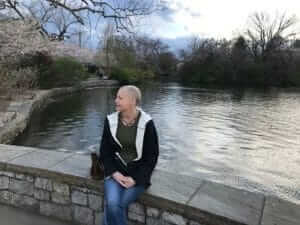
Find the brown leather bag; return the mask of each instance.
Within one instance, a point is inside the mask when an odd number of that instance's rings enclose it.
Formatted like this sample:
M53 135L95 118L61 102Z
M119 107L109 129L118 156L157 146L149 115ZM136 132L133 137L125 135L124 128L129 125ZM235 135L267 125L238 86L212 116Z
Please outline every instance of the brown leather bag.
M100 162L98 157L96 153L91 153L91 158L92 164L90 170L90 174L92 178L93 179L97 180L101 180L104 179L104 168L101 162Z

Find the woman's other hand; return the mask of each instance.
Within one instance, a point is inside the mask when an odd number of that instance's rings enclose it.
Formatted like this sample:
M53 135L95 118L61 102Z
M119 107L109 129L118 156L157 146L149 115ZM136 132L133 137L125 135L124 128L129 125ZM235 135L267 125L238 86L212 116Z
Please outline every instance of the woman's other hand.
M128 188L132 187L136 184L135 180L131 177L125 177L126 179L125 184L126 188Z

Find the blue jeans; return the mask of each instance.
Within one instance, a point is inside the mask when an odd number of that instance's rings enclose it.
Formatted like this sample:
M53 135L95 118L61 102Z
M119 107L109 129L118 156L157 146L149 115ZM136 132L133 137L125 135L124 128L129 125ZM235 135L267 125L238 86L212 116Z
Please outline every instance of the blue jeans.
M135 201L145 190L144 186L136 185L130 188L125 188L112 178L104 180L104 192L105 198L104 209L104 213L102 225L127 225L127 213L129 204Z

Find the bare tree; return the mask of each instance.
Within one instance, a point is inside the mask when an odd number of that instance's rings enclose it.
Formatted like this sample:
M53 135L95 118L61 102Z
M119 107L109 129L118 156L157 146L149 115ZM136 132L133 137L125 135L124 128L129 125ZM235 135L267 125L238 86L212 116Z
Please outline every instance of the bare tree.
M252 53L255 58L260 58L264 59L268 54L270 52L279 48L283 47L289 40L291 38L295 35L295 31L293 31L294 26L297 22L296 16L287 16L286 14L276 15L273 19L268 13L262 12L257 12L249 17L250 26L246 31L245 35L249 42L249 47Z
M203 42L203 40L198 36L192 36L189 42L189 43L188 49L190 49L192 54L196 53L201 47Z
M154 67L157 71L159 68L159 58L160 54L167 52L167 51L169 47L165 44L159 39L158 38L154 39L149 38L145 36L137 36L137 34L134 38L135 47L137 56L140 62L145 64L151 67Z
M168 46L159 39L152 39L148 37L144 36L134 35L129 36L127 35L118 35L113 28L114 27L110 24L105 27L101 41L99 51L97 54L97 61L102 63L103 66L105 66L106 74L110 72L112 67L117 66L115 67L130 68L139 69L143 71L151 71L157 74L170 74L170 72L165 68L172 63L173 63L170 69L172 71L176 60L175 56L168 51Z
M46 15L56 14L60 9L65 13L63 14L68 16L68 21L71 21L72 24L77 23L82 25L86 25L90 19L91 14L95 18L109 18L113 20L116 26L117 30L123 30L130 31L130 28L134 25L134 21L136 17L144 16L150 14L154 11L158 9L156 2L158 0L75 0L63 0L65 1L57 0L39 0L42 7L46 6L44 15L44 19L50 20ZM9 10L15 14L13 15L17 18L25 19L27 10L24 10L24 5L21 0L1 0L0 10ZM70 26L69 22L67 22L62 30L62 31Z
M80 47L82 47L84 41L90 32L88 32L92 29L91 22L87 17L85 25L80 24L69 12L62 8L57 8L50 4L46 1L32 1L23 3L24 8L28 11L29 17L33 17L37 21L39 21L42 30L53 40L63 40L67 39L74 40L78 41Z
M111 70L112 62L114 59L113 50L115 43L115 35L116 31L112 23L107 23L102 34L100 38L99 46L99 50L97 56L97 63L101 63L101 66L105 67L105 73L106 75L110 75Z
M30 2L24 3L21 5L25 8L22 10L26 10L26 15L27 15L32 18L39 22L41 30L43 31L43 33L48 35L49 36L51 34L48 34L46 27L51 18L55 15L55 11L54 13L55 8L54 7L50 7L49 4L46 3L42 1L34 1ZM12 11L14 11L16 10L13 8L14 10L10 10ZM23 17L24 19L23 13L21 18Z

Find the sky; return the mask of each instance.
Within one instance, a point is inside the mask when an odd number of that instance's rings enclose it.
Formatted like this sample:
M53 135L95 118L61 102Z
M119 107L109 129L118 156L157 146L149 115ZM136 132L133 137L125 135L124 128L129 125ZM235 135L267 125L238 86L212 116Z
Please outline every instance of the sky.
M197 36L201 38L212 38L219 39L224 38L231 39L238 36L246 29L249 16L255 12L266 12L273 16L277 13L281 14L285 12L287 16L295 15L299 18L298 29L300 32L300 0L225 0L157 0L162 2L164 6L164 10L140 20L139 26L137 26L137 30L153 38L160 38L169 45L175 51L186 47L192 36ZM89 44L91 48L96 48L99 42L98 37L99 31L95 30L90 36ZM25 1L33 1L31 0L22 0Z
M255 12L266 12L272 15L286 13L287 15L291 15L295 14L300 20L300 1L298 0L245 0L228 0L224 1L220 0L165 0L168 4L168 8L162 12L152 16L148 20L148 26L144 29L152 35L163 38L172 38L170 39L181 38L187 36L196 35L202 37L226 38L230 39L243 31L247 24L249 16Z

